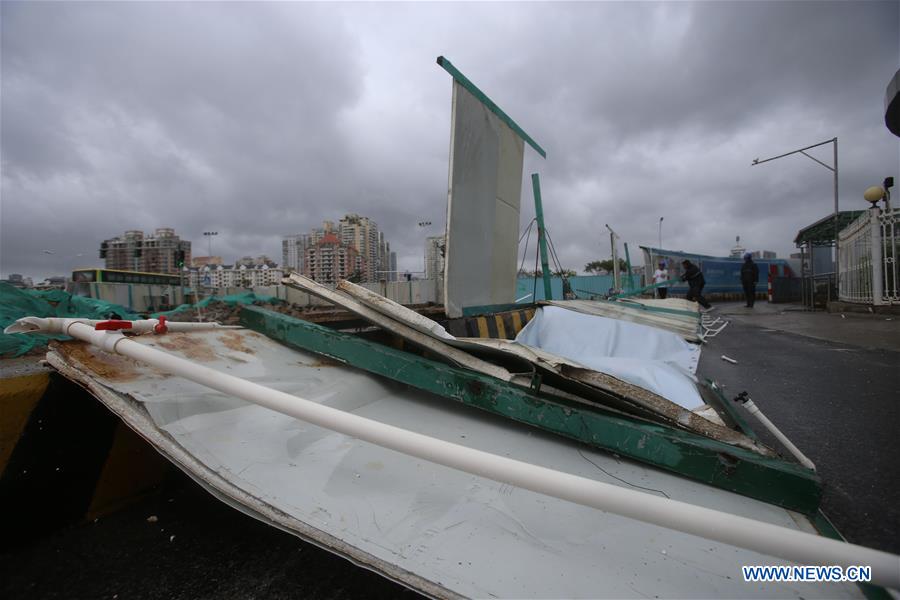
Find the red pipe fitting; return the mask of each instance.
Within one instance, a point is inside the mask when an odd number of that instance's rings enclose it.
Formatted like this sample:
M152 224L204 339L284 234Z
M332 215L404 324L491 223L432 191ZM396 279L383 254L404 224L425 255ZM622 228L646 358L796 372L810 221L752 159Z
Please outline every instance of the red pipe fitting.
M158 324L154 326L154 333L159 334L163 334L167 333L168 329L166 322L166 316L161 315L158 320Z

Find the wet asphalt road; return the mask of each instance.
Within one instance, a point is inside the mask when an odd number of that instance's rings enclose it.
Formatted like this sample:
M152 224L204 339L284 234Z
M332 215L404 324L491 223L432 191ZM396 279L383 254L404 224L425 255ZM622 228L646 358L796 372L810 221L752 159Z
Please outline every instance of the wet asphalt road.
M416 598L416 594L329 553L257 521L217 501L182 475L174 474L165 487L143 501L96 522L77 525L16 548L0 550L0 598L338 598ZM895 446L900 414L900 353L830 342L759 327L746 321L733 323L704 349L699 372L724 384L729 398L746 389L757 404L817 465L827 485L822 507L850 541L900 553L900 476L900 454ZM722 353L739 361L736 366L720 359ZM146 519L153 514L158 520L150 524Z
M729 400L745 389L755 403L795 445L815 463L825 485L822 509L849 541L900 554L900 450L897 443L900 430L900 352L827 341L754 325L751 318L732 322L704 348L698 372L721 383ZM777 442L748 413L746 419L762 439L774 447ZM721 359L723 354L738 361L736 366Z

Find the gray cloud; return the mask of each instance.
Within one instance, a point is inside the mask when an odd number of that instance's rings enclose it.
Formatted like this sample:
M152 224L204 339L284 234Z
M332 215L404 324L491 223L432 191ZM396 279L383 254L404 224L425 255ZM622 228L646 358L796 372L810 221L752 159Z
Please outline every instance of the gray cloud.
M541 172L548 225L563 263L574 268L609 253L603 223L610 223L631 246L656 243L658 216L664 216L663 245L710 254L725 254L738 234L749 247L789 252L795 232L832 209L831 173L801 155L750 168L750 160L839 136L842 207L861 207L861 190L898 171L898 141L882 126L884 88L898 66L897 3L646 3L503 4L7 3L0 5L2 40L0 270L41 277L95 262L99 241L128 229L173 226L205 254L204 229L219 230L213 251L229 258L266 252L280 260L280 235L307 230L352 210L376 218L399 255L401 268L420 269L423 237L440 231L445 221L451 78L433 62L440 53L448 57L548 150L547 161L527 152L521 227L532 218L530 172ZM424 219L435 223L427 232L415 225ZM815 154L830 163L830 146Z

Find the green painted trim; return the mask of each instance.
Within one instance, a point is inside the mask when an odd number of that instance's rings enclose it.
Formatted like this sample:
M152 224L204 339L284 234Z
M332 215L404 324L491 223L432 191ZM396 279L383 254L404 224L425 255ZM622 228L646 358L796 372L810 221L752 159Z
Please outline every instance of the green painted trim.
M723 394L719 385L714 381L710 379L706 379L704 383L708 389L712 391L716 399L737 425L741 432L755 441L759 440L758 436L739 410Z
M818 530L820 534L824 537L840 541L846 541L846 540L820 508L811 516L814 527ZM869 600L892 600L892 597L885 588L867 583L858 583L858 585L865 596Z
M502 120L517 134L545 159L547 153L501 109L464 75L448 60L442 56L437 57L437 64L443 68L461 85L480 101L490 110Z
M658 467L701 482L787 508L810 514L818 508L821 495L821 480L814 472L780 459L767 457L686 431L648 422L583 403L541 396L526 388L468 370L455 367L258 307L244 306L241 312L241 324L294 348L319 354L352 366L473 407L579 441L588 445Z
M525 310L536 306L532 303L510 303L508 304L503 304L479 306L465 307L462 310L464 317L488 315L493 313L510 311L515 310Z
M547 300L552 300L552 293L551 276L548 258L546 236L543 214L539 175L538 173L532 173L532 178L533 190L537 224L538 226L538 242L540 253L542 269L542 275L545 298Z

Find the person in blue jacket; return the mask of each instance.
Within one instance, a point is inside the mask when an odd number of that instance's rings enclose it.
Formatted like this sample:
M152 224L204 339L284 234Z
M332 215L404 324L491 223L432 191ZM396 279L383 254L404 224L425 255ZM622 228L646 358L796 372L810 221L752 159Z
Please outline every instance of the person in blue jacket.
M705 279L700 269L689 260L681 261L685 273L681 276L681 280L687 282L689 286L689 290L686 299L692 301L697 301L707 312L713 308L710 304L702 295L702 290L705 285Z
M744 262L741 268L741 279L746 301L746 306L752 308L754 304L756 293L756 287L759 277L759 272L758 265L753 261L751 253L744 253Z

